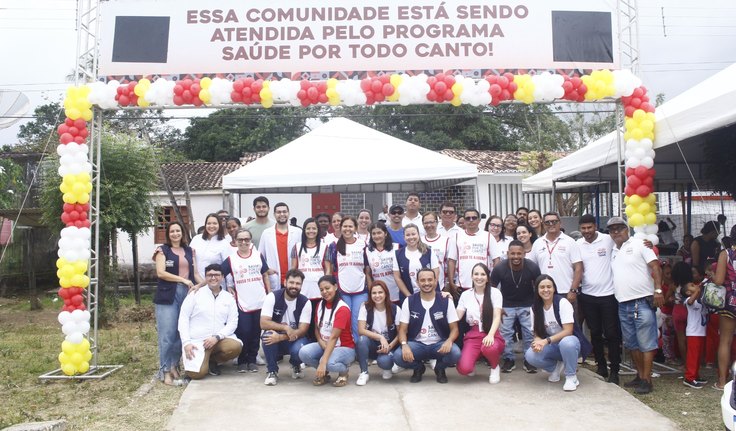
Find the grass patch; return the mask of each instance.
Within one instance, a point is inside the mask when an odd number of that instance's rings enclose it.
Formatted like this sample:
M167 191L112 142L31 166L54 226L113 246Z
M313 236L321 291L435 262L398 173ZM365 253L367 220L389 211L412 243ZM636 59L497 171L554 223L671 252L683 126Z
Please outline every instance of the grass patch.
M41 311L29 311L28 300L15 298L10 300L3 299L0 308L0 406L0 429L16 423L66 418L70 430L97 430L160 429L164 428L180 397L182 390L154 383L150 390L136 394L142 386L151 383L158 364L158 358L153 308L150 299L144 299L142 306L134 306L132 299L121 298L119 309L108 326L99 330L98 339L99 347L98 364L125 366L101 381L40 381L38 376L59 367L57 359L64 337L56 318L59 308L49 299Z

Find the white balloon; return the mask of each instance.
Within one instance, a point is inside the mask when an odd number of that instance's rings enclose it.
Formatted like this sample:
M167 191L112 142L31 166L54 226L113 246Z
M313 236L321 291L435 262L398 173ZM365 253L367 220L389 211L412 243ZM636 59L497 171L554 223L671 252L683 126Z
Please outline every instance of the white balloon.
M82 310L83 316L84 314L84 319L82 320L89 322L91 317L91 314L89 310Z
M647 168L648 169L652 168L654 163L653 159L650 157L645 157L641 159L641 165Z
M643 225L641 225L633 228L634 232L637 233L646 233Z
M83 311L78 309L73 311L72 310L71 315L72 319L76 322L80 322L84 320L84 316L82 312Z
M658 226L655 224L651 225L644 225L645 231L648 235L655 234L658 232Z
M643 160L646 156L646 153L644 149L640 147L638 147L632 151L632 157Z
M66 340L73 344L78 344L82 342L84 337L82 332L72 332L74 333L68 334L65 338Z
M77 323L73 321L69 321L62 325L62 331L65 335L69 335L75 332L79 332L78 329Z
M630 157L627 161L626 159L626 167L633 168L635 168L641 165L641 160L634 157Z
M651 235L647 235L646 238L647 239L655 245L655 246L659 244L659 237L655 234L649 234Z
M650 139L646 138L643 138L643 139L639 141L642 146L645 150L649 150L653 148L653 143Z
M77 323L77 327L82 334L86 334L89 332L90 328L90 323L85 321L86 322L81 322Z
M642 239L642 240L647 238L646 234L642 232L638 232L634 234L634 238Z
M71 313L67 311L63 311L61 312L60 312L57 318L58 322L62 325L63 325L69 321L70 321L71 317Z

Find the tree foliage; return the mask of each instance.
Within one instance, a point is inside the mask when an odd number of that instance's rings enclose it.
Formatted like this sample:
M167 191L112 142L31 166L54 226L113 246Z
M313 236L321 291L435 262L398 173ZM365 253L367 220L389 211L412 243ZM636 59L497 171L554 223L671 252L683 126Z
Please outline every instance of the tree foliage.
M10 159L0 159L0 208L8 208L19 207L23 195L27 187L24 181L23 168Z
M48 151L55 148L58 143L56 138L58 137L55 132L57 127L65 118L62 106L57 102L52 102L47 104L41 105L35 108L34 113L34 120L20 126L18 134L19 145L12 148L14 151L27 152L44 152L44 148Z

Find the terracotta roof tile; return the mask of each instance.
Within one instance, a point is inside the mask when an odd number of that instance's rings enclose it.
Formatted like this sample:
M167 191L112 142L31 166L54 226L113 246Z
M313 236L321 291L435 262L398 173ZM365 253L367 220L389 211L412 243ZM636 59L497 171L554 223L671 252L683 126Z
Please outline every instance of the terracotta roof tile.
M474 150L447 149L439 151L440 153L456 159L470 163L476 164L479 173L517 173L528 172L523 159L523 155L529 153L518 151L496 151ZM553 152L553 157L556 159L565 155L566 153Z
M188 177L190 191L220 189L222 186L222 176L226 175L250 163L269 153L267 152L255 152L253 153L245 153L239 162L200 162L170 163L162 164L161 167L163 173L166 177L168 183L172 190L181 191L185 190L185 173ZM159 184L163 189L163 183Z

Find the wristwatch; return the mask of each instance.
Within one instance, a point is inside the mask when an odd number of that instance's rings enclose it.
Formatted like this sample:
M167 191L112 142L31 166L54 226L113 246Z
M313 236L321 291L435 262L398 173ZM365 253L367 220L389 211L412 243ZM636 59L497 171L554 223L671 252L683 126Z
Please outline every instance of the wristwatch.
M654 290L654 293L657 294L661 294L663 293L662 289L658 288Z
M404 346L402 345L407 345L407 341L401 341L401 345Z
M221 336L217 334L215 335L214 336L218 342L221 341Z

